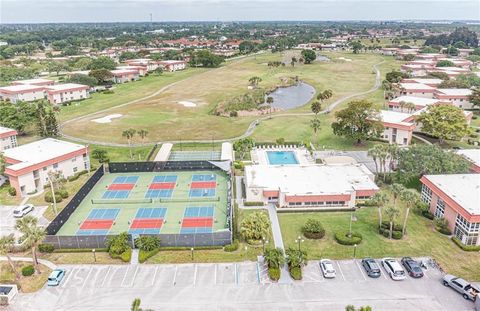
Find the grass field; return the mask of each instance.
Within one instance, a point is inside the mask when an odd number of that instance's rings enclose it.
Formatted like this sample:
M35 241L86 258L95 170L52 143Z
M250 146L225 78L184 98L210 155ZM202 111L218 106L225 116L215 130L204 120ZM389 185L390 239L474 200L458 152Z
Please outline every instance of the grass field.
M0 283L12 284L16 284L23 293L29 293L34 292L42 288L45 283L46 282L51 271L47 266L39 265L40 274L34 274L28 277L22 276L16 281L14 272L6 261L2 261L0 264ZM21 274L22 268L33 263L29 262L14 262L17 271Z
M139 208L166 208L166 213L164 217L155 217L164 219L160 233L179 233L184 213L186 207L210 206L214 208L214 222L212 226L213 232L226 228L227 182L227 178L225 174L209 171L200 171L184 172L177 171L165 173L151 172L120 174L108 174L104 175L62 227L57 234L60 235L75 235L79 229L80 226L93 209L97 209L113 210L118 209L118 213L108 234L116 234L127 231ZM142 202L127 202L130 200L143 200L150 185L155 176L167 176L169 175L176 175L176 182L171 198L160 201L156 197L152 203ZM215 193L209 201L205 198L189 197L190 184L192 181L192 176L204 174L216 177L215 181L217 184ZM105 199L104 194L109 186L116 178L125 176L138 176L135 186L130 192L127 199ZM99 203L93 204L91 199L96 200L104 199ZM93 217L94 219L103 218L101 217Z
M445 271L472 280L480 281L480 254L475 252L464 252L447 237L435 231L431 221L414 213L410 213L407 229L408 233L403 240L390 240L380 235L377 230L378 222L378 215L377 208L362 208L356 212L357 221L353 223L353 230L362 234L363 239L356 249L357 258L369 257L378 258L389 256L397 257L408 256L432 256L438 261ZM310 259L328 258L335 259L353 258L353 246L344 246L337 243L334 239L334 232L340 230L349 230L350 213L338 212L279 214L283 239L286 246L296 247L295 239L301 232L301 228L309 218L319 219L326 230L326 236L320 240L312 240L306 239L301 248L307 249ZM403 219L401 215L398 219Z
M144 128L150 132L145 141L203 139L207 140L234 137L243 133L249 124L255 117L246 117L232 118L215 116L210 113L217 103L246 92L249 78L256 75L262 78L261 87L270 88L279 85L281 77L296 76L315 87L317 91L332 88L334 95L325 105L346 95L367 90L373 86L375 77L372 65L384 61L388 64L395 63L394 59L371 53L354 55L350 53L330 52L325 54L333 60L329 62L316 62L310 65L304 65L270 68L266 65L268 61L281 60L285 55L268 53L231 62L220 68L189 76L158 95L131 105L117 108L68 124L64 129L65 133L89 139L126 143L121 135L122 131L131 127L139 129ZM89 120L114 113L119 113L125 115L109 124L97 124ZM76 107L78 115L102 108L103 104L97 105L93 97L90 101L90 109L80 113L80 109ZM177 103L180 101L189 101L197 103L197 107L187 108ZM287 112L309 112L309 104ZM351 62L341 61L339 57L350 58ZM109 95L98 94L101 96L110 96L117 99L117 94ZM137 97L144 94L135 90ZM69 116L68 109L63 114ZM291 135L298 135L295 130ZM273 135L268 138L274 139Z

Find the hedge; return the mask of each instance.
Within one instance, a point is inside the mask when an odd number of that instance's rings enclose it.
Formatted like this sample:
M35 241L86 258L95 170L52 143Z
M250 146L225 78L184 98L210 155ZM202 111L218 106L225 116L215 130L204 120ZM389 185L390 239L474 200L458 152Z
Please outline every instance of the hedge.
M382 228L386 230L390 230L390 223L386 221L382 222L381 228ZM393 224L392 229L393 227L393 231L402 231L402 226L395 224Z
M458 238L454 237L452 237L453 242L464 251L471 252L475 252L480 251L480 246L468 245L464 245Z
M16 196L17 192L16 194L16 189L14 187L10 186L8 188L8 192L10 196Z
M302 278L302 271L300 267L293 267L289 269L290 276L295 280L301 280Z
M233 252L237 250L238 250L239 246L238 240L235 240L233 243L225 246L224 249L225 252Z
M38 249L40 252L45 253L51 253L55 250L54 245L50 244L39 244Z
M264 206L264 203L262 202L244 202L244 206Z
M433 220L434 218L434 216L430 211L426 210L422 210L421 212L422 216L428 219Z
M53 199L51 191L47 191L44 196L44 200L49 203L53 203ZM58 203L62 202L63 199L61 195L57 192L55 194L55 199L56 203Z
M268 274L269 278L273 281L277 281L281 278L280 277L281 272L279 268L268 268Z
M401 230L393 230L392 233L392 238L398 240L402 239L403 238L403 234ZM390 238L390 233L389 229L380 228L379 231L380 234L387 238Z
M335 239L339 244L344 245L353 245L357 244L357 245L361 243L363 237L360 233L354 232L352 231L351 237L347 236L349 232L347 231L339 231L335 233Z
M24 267L23 267L21 271L22 275L26 277L29 276L33 275L35 271L33 265L28 265Z
M302 228L302 232L305 237L311 239L319 239L323 238L325 234L325 230L322 225L318 220L312 219L308 219L305 224Z
M160 247L160 250L165 251L180 251L191 250L191 247ZM195 249L193 250L212 250L223 249L223 246L198 246L193 248Z
M57 253L77 253L92 252L92 249L90 248L81 248L77 249L56 249L52 252ZM96 251L94 252L108 252L108 249L106 248L99 248L94 250Z
M129 262L131 261L132 249L130 248L129 247L126 251L121 254L117 255L119 254L110 253L110 257L114 259L120 259L124 262Z
M450 236L451 234L452 236L452 232L447 228L439 227L434 228L440 233L444 235Z
M144 251L140 249L139 251L139 255L138 259L140 263L144 263L147 259L157 254L157 253L161 250L157 248L151 251Z

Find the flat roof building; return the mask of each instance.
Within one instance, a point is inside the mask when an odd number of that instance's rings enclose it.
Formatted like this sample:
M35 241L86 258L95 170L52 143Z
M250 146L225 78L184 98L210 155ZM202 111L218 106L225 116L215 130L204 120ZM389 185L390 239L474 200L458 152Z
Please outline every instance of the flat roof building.
M405 146L409 145L411 141L414 129L415 129L416 125L412 114L399 112L388 110L381 110L380 113L382 123L384 127L384 131L381 137L391 144L395 144Z
M7 100L13 103L17 103L19 101L31 102L32 101L43 99L45 98L45 87L41 86L25 84L20 84L14 85L4 87L0 87L0 100Z
M470 162L472 163L472 167L471 168L472 172L479 173L480 173L480 149L462 149L455 152L458 154L462 156Z
M47 98L51 104L59 104L71 101L77 100L81 100L89 97L89 92L87 91L91 88L89 86L80 84L72 83L67 83L65 84L61 84L49 86L46 87Z
M16 130L9 128L0 126L0 152L4 151L5 150L13 148L17 146L17 137L16 139L17 134L18 134Z
M18 80L11 82L11 85L30 85L43 86L54 85L55 81L47 79L39 78L35 79L19 80Z
M434 95L435 88L424 84L418 83L399 83L399 87L401 88L401 95L408 96L412 96L428 98L433 98L433 93Z

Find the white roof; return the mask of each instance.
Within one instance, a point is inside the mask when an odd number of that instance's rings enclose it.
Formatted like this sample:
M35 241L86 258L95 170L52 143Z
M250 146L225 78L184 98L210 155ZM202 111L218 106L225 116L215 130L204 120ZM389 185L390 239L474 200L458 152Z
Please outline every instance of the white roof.
M221 148L221 160L224 160L233 161L233 147L231 143L229 142L223 142Z
M64 84L59 84L45 87L49 90L57 91L73 89L78 88L88 88L90 87L85 85L73 83L68 83Z
M13 83L24 84L28 84L45 83L54 83L54 81L52 80L40 78L35 78L37 79L18 80L11 82Z
M112 70L110 72L113 74L127 74L132 73L137 74L139 73L137 69L133 69L134 68L130 69Z
M185 61L179 60L161 60L163 61L159 61L159 63L164 64L175 64L186 63Z
M468 160L478 166L480 166L480 149L464 149L456 151L458 152L456 153L459 154L463 156Z
M435 69L442 71L449 71L458 72L456 71L463 72L469 72L469 70L464 68L458 67L436 67Z
M450 89L437 89L437 91L442 93L446 95L459 96L468 96L472 94L472 90L470 89L458 89L452 88Z
M430 90L432 91L436 89L434 88L429 86L421 83L400 83L400 86L405 89L408 90L413 90L411 89L418 90Z
M339 164L337 165L253 165L245 167L245 174L247 187L252 188L262 188L266 190L280 190L288 195L316 195L345 194L350 193L354 190L368 190L379 189L370 177L374 175L362 164Z
M32 91L43 90L44 86L33 85L25 84L17 84L19 85L14 85L10 86L0 87L0 91L4 90L6 91L13 92Z
M87 148L85 146L51 138L47 138L42 140L37 141L14 148L5 150L4 152L4 156L21 162L19 163L8 166L8 169L17 170L53 159L72 152Z
M439 188L453 200L472 215L480 215L480 174L450 174L446 175L425 175L424 177L428 179L432 183Z
M0 134L8 133L14 131L16 132L16 130L9 128L0 126Z
M410 117L411 117L412 114L405 113L388 110L381 110L380 113L383 122L401 124L410 126L412 123L403 121Z
M415 104L415 105L424 106L432 105L437 103L441 101L438 99L425 98L421 97L409 96L401 96L399 97L391 100L391 102L398 103L402 102L409 103L409 102Z
M442 79L438 79L432 78L431 79L427 78L417 78L413 79L407 79L413 81L416 83L425 84L440 84L444 81Z

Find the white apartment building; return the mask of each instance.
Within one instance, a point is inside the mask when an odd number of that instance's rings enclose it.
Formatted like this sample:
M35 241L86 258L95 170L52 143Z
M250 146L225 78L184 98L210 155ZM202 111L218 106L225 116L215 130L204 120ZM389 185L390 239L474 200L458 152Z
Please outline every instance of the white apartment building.
M7 100L13 103L17 103L19 101L31 102L33 101L40 100L45 98L45 86L40 86L24 84L19 84L17 85L13 85L4 87L0 87L0 100Z
M5 150L13 148L17 146L17 140L16 135L17 137L17 132L16 130L0 126L0 152L2 152Z
M75 100L81 100L89 97L89 93L88 91L90 87L85 85L72 83L65 84L60 84L46 87L47 99L52 104L59 104Z
M380 113L383 125L384 125L384 131L381 138L387 141L391 144L395 144L403 146L406 146L410 144L412 138L413 132L416 126L412 114L393 111L387 110L381 110Z

